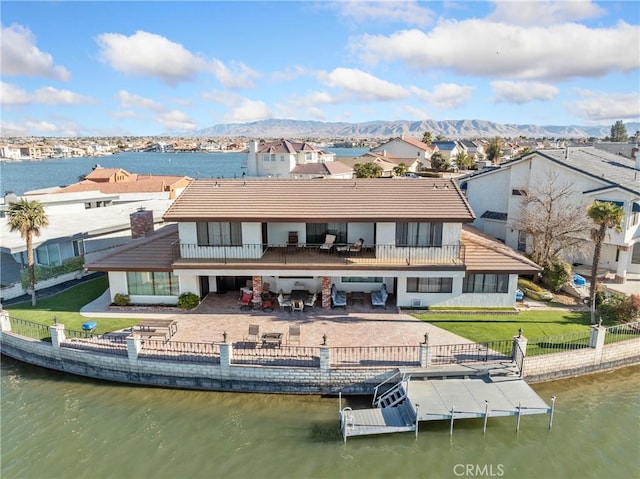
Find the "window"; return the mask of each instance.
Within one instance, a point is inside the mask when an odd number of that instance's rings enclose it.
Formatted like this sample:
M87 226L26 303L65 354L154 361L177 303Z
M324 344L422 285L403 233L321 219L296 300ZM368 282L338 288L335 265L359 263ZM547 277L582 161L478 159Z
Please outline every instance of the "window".
M442 233L443 227L442 223L396 223L396 246L442 246Z
M59 244L56 243L39 247L35 249L35 261L37 264L49 266L58 266L62 264Z
M515 196L527 196L527 191L523 189L512 189L512 195Z
M632 250L631 263L634 264L640 264L640 241L639 243L635 243Z
M306 240L307 244L320 244L324 243L326 234L332 234L336 235L335 243L347 243L347 223L306 223Z
M525 231L520 230L518 231L517 246L517 251L524 252L526 252L526 242L527 236Z
M78 257L79 256L83 256L85 253L84 243L82 239L78 239L80 240L75 240L72 242L73 248L74 256Z
M470 274L463 279L463 293L508 293L509 278L509 274Z
M240 222L197 222L197 236L198 246L238 246L242 245L242 230Z
M423 278L409 277L407 280L407 292L430 293L452 293L453 278Z
M178 277L172 273L168 272L127 272L128 294L133 295L171 296L179 296L179 284Z
M285 161L285 157L284 155L280 155L280 160L281 162Z
M341 277L341 282L344 283L381 283L383 282L383 278L381 277Z

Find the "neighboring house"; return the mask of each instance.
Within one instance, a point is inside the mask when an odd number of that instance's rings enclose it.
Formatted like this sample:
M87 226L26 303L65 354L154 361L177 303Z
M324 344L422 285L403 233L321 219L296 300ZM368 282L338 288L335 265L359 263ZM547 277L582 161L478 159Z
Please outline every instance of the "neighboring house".
M408 171L416 172L421 168L426 169L431 168L431 155L438 149L433 145L429 145L417 139L403 136L392 139L370 150L371 153L377 153L382 155L382 158L395 164L396 166L403 162L408 167Z
M435 146L442 155L444 159L455 162L456 158L460 152L464 151L463 147L461 147L459 143L455 141L434 141L431 145Z
M370 163L379 166L382 170L381 177L394 177L394 170L399 164L404 163L406 164L411 159L401 158L394 158L387 156L386 152L379 153L370 151L358 157L339 157L336 162L342 163L352 170L356 164L368 164ZM411 170L407 165L407 172L412 171L416 171L417 160Z
M624 209L622 232L609 231L603 247L600 267L615 272L618 282L624 282L628 272L640 274L640 158L633 160L590 147L579 147L553 150L540 150L503 164L499 167L486 169L458 180L471 205L478 214L475 224L482 231L504 241L508 245L520 251L527 250L527 236L513 226L521 214L520 198L528 193L531 188L546 181L549 174L556 174L558 185L570 184L576 193L576 200L584 205L585 210L594 200L615 202ZM593 245L586 232L584 253L564 258L568 263L592 265Z
M138 201L120 204L114 204L118 197L92 192L26 197L43 203L48 219L49 225L41 230L41 236L33 236L36 266L49 267L59 267L72 260L77 259L72 268L73 272L56 275L36 285L38 289L66 281L83 273L83 262L100 256L109 249L127 242L134 236L142 236L154 229L154 224L162 224L162 215L173 201L168 199L158 200ZM1 297L8 299L24 294L21 284L20 270L27 266L26 242L18 232L10 232L6 219L3 215L0 219L0 262L2 266L0 270ZM87 204L95 205L99 203L100 207L87 208Z
M447 306L514 307L518 274L533 274L541 269L519 253L467 226L475 217L466 199L453 180L433 179L418 181L382 181L378 179L337 180L249 179L199 179L194 181L166 212L164 220L178 225L164 228L152 236L117 249L113 254L85 265L89 270L108 272L112 301L116 293L129 294L133 303L176 303L180 293L192 292L203 298L210 292L237 292L250 281L258 298L264 283L269 283L271 291L290 292L298 283L308 290L320 293L322 308L331 307L331 286L346 292L375 292L385 285L397 307ZM329 234L335 236L334 247L321 248ZM362 239L364 245L356 250L337 246L354 244Z
M467 155L475 162L481 160L485 157L484 146L480 143L475 141L469 140L459 140L457 144L461 145Z
M335 154L324 151L307 142L293 142L284 138L277 141L259 144L256 140L250 143L247 159L247 176L255 177L289 178L296 174L302 177L326 176L330 174L328 169L317 167L314 172L294 173L296 168L302 165L329 163L335 161ZM345 171L337 171L338 177L344 177Z
M97 165L82 181L55 190L47 189L47 193L65 193L98 191L106 194L131 195L138 194L146 199L151 194L162 194L163 198L176 199L192 179L186 176L140 174L132 173L120 168L104 168Z

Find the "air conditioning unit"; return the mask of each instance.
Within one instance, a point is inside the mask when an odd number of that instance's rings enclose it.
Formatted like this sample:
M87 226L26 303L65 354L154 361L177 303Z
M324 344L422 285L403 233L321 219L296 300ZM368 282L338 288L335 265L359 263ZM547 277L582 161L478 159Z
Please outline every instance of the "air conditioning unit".
M422 305L422 300L420 299L412 299L411 302L411 307L421 307Z

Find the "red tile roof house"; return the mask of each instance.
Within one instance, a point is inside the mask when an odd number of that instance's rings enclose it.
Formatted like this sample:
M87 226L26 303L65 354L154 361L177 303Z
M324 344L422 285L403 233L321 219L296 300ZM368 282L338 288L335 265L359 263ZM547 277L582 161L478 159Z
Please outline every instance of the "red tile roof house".
M273 291L291 292L295 285L320 294L319 307L330 308L332 284L340 291L373 293L385 285L391 296L388 306L408 307L445 306L514 307L518 274L535 274L540 268L517 252L465 225L476 217L454 181L447 179L401 182L385 179L327 180L243 179L195 179L165 213L164 220L175 224L117 250L111 255L86 265L90 271L108 271L111 299L118 293L129 294L132 302L140 304L175 303L180 293L191 292L203 298L210 292L239 291L249 280L257 296L266 282ZM336 235L334 248L320 249L327 234ZM356 251L337 246L356 243L361 238L364 244Z
M436 146L427 144L417 139L403 136L394 138L370 150L371 153L377 153L381 154L383 158L397 165L401 163L405 164L410 172L415 172L421 169L427 169L431 168L431 155L439 149Z
M175 199L190 182L191 178L184 176L143 174L130 173L124 169L116 168L105 168L98 166L81 181L48 193L64 193L88 191L99 191L106 194L133 194L166 193L166 198Z

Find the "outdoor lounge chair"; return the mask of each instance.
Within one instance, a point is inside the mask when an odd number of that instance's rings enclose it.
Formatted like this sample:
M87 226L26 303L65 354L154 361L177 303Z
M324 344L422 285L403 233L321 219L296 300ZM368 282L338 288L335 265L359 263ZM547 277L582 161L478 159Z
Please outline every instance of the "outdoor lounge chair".
M298 325L290 325L289 328L288 336L287 340L287 344L290 344L295 343L299 345L300 343L300 326Z
M328 253L330 252L334 245L335 239L336 241L337 236L332 234L326 234L324 243L319 247L320 252L325 251Z
M388 297L388 293L385 284L383 283L380 290L371 292L371 299L372 307L384 307L386 310L386 302Z
M304 302L304 307L307 308L315 309L315 305L317 300L317 293L314 293L314 294L307 298Z
M281 310L288 308L290 311L292 308L292 302L289 300L285 300L284 297L282 293L280 293L277 298L280 309Z
M354 243L350 245L342 246L337 246L335 250L339 253L357 253L361 251L364 241L361 237L359 240Z
M246 337L245 336L245 341L252 342L257 342L259 338L259 325L254 324L250 324L248 328L248 333Z
M331 292L332 303L332 307L344 307L346 310L347 302L347 296L345 291L338 291L334 283Z
M252 294L247 292L243 291L239 300L238 299L238 304L241 308L243 310L251 309L252 305Z

